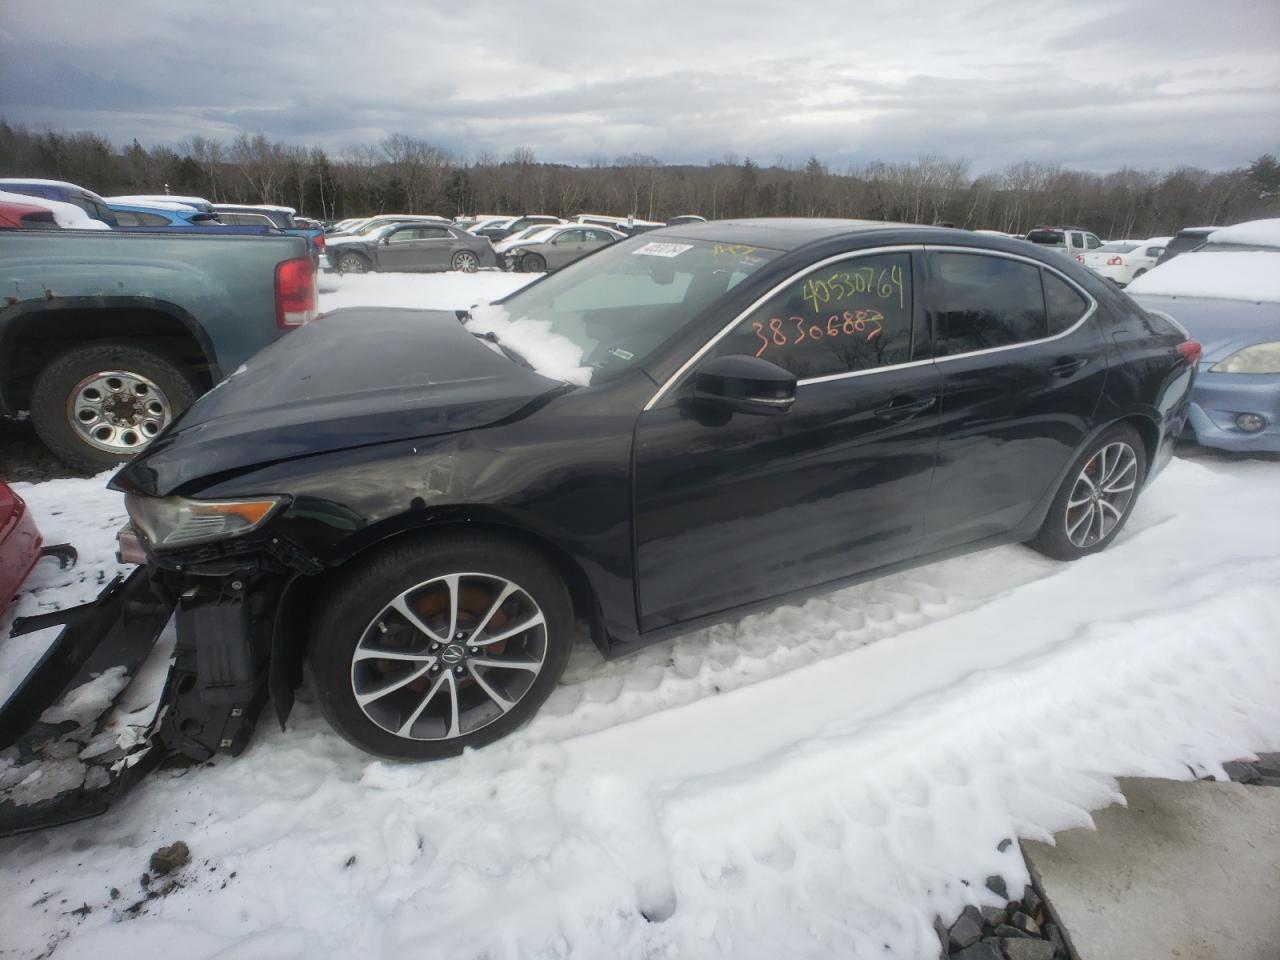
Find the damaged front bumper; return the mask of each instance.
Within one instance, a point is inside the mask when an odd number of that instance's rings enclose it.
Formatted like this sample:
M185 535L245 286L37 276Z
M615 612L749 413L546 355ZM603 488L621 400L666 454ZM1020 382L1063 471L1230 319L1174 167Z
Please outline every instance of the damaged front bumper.
M199 763L220 752L238 756L247 746L268 694L276 609L286 578L244 561L219 563L200 572L165 568L153 562L111 582L91 604L14 622L15 636L62 624L58 637L0 709L0 837L92 817L105 811L119 796L160 763L177 755ZM176 637L163 690L144 727L113 728L108 719L171 620ZM128 526L119 535L121 560L146 563L145 547ZM94 699L104 709L89 718L67 708ZM281 680L280 700L291 700L292 686Z

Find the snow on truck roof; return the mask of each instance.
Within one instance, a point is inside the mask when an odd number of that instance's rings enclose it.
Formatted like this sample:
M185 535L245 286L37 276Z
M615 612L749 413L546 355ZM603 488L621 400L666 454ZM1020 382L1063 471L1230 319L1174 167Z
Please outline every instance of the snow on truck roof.
M102 198L108 203L137 204L176 204L195 209L205 206L213 206L208 200L199 197L164 194L160 195L127 195Z

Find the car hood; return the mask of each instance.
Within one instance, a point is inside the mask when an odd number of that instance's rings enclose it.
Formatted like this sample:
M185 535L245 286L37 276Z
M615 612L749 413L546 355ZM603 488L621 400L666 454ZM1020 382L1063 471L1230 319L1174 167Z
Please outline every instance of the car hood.
M120 471L112 481L113 488L164 497L200 479L274 462L371 444L428 437L479 428L520 415L538 399L567 387L521 366L467 331L453 312L354 307L327 314L267 347L188 409L161 437Z
M350 235L343 235L326 238L326 247L357 244L364 244L370 242L368 238L362 236Z
M1202 361L1206 365L1217 362L1245 347L1253 344L1280 340L1280 304L1233 299L1135 294L1132 298L1145 309L1166 313L1187 329L1190 335L1202 344Z

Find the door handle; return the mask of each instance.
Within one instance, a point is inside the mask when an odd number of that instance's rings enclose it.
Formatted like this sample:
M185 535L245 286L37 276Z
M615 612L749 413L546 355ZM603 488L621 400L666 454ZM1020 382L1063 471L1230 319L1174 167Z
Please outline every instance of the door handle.
M936 395L921 399L914 399L910 397L897 397L888 404L875 409L873 413L877 418L885 420L896 420L905 419L923 412L933 406L936 401Z
M1089 362L1087 358L1064 358L1059 360L1049 367L1049 371L1055 376L1065 378L1070 376L1086 366Z

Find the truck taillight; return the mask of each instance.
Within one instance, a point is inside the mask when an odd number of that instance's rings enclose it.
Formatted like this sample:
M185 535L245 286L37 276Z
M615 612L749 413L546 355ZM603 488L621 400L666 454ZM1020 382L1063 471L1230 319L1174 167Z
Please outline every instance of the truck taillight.
M1201 358L1202 346L1199 341L1188 339L1178 344L1176 350L1192 366L1197 366Z
M310 256L283 261L277 265L275 275L275 293L277 326L282 329L290 329L304 324L315 318L317 311L316 267Z
M1107 265L1112 266L1122 266L1124 263L1123 258L1119 256L1113 256L1107 260Z
M325 246L325 239L323 234L317 234L314 238L314 243L318 250L324 251Z

